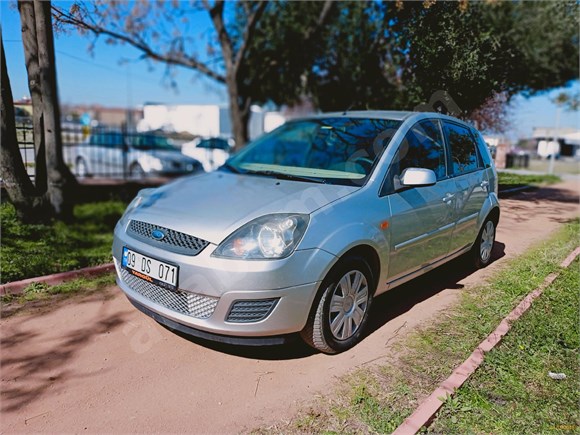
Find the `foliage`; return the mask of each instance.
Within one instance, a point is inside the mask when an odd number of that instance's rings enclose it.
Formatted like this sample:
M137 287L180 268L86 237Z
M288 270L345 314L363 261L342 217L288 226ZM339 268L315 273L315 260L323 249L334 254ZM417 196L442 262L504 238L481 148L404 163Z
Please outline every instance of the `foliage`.
M415 2L347 1L338 2L241 2L229 3L201 1L187 6L165 2L75 2L68 12L60 8L53 8L60 22L74 25L82 32L105 37L112 43L127 43L140 50L146 60L166 63L169 77L176 65L184 66L227 86L231 109L242 111L232 114L234 131L251 104L260 103L292 106L309 98L322 111L354 109L390 109L411 110L427 102L427 110L436 110L441 104L428 103L435 92L444 91L453 99L444 104L453 114L478 120L482 127L499 130L505 129L505 109L512 96L519 93L529 95L563 85L578 77L578 3L573 1L533 2L516 1L454 2L435 1ZM209 13L211 25L199 28L199 11ZM206 52L198 50L205 45Z
M75 223L69 224L58 221L47 224L35 224L23 225L17 218L14 207L8 203L3 203L0 207L0 217L2 224L2 255L0 259L2 274L0 279L2 283L102 264L111 261L111 250L114 226L122 214L126 205L118 201L109 201L105 202L75 205L74 214Z
M266 11L250 47L248 64L253 74L261 71L260 90L263 95L255 95L256 101L265 102L270 99L277 104L293 104L307 94L321 110L372 109L389 109L412 110L422 103L428 103L435 92L445 90L454 102L446 105L452 114L477 120L480 128L506 130L505 113L511 97L520 92L529 95L562 85L578 77L578 4L574 2L399 2L345 2L338 4L318 38L305 46L300 36L309 21L314 19L315 13L313 6L299 2L278 2Z
M507 187L530 185L553 184L560 182L561 178L555 175L525 175L508 172L499 172L499 182L500 186Z

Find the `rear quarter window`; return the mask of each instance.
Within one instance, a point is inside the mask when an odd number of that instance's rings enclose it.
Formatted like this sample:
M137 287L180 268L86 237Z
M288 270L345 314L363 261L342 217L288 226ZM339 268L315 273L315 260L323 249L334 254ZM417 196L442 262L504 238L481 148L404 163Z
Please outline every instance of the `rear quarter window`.
M454 123L444 122L444 128L450 150L451 163L451 171L454 175L458 175L474 171L480 167L476 144L470 129Z

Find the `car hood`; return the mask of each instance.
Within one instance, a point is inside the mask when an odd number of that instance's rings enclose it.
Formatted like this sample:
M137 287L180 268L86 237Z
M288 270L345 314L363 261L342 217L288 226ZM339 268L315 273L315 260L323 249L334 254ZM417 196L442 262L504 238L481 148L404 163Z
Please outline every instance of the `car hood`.
M274 213L296 213L309 214L357 190L357 187L322 184L289 180L281 180L264 176L236 174L220 171L200 175L185 177L150 192L149 198L138 208L130 214L129 218L140 220L176 230L218 244L234 231L246 223L258 217Z

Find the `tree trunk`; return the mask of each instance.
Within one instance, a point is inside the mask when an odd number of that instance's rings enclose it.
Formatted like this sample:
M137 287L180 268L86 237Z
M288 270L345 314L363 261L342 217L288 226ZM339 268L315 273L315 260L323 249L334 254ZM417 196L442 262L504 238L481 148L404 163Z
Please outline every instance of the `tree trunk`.
M40 75L40 87L42 91L42 109L44 124L44 135L46 151L48 198L57 218L68 219L72 218L73 196L77 183L75 178L64 162L62 148L62 142L60 112L58 100L53 36L51 18L51 1L34 0L34 13L35 17Z
M33 107L33 127L35 154L35 184L38 192L42 194L47 191L47 173L45 152L42 95L42 91L40 87L40 70L38 60L38 48L34 8L34 3L30 0L19 0L18 6L21 22L22 41L24 46L25 60L28 78L28 85Z
M0 173L9 198L15 208L20 219L26 222L34 221L42 217L43 213L38 213L43 207L43 199L39 197L28 175L21 156L17 138L13 100L7 68L3 44L0 31L1 70L0 75L1 89L0 108L1 114L0 127L0 141L2 148L0 155Z
M251 99L242 97L239 95L238 86L236 80L228 77L226 81L228 91L230 115L232 126L232 131L235 143L234 151L240 150L249 140L249 125Z

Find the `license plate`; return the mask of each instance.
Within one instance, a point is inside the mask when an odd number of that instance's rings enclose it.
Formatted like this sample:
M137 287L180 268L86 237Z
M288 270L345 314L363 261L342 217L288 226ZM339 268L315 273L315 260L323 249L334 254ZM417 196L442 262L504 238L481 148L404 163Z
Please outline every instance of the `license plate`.
M146 281L168 289L177 290L178 275L179 267L160 261L125 247L123 247L122 266L133 275Z

